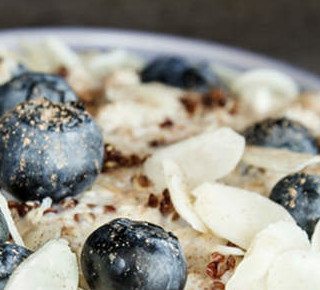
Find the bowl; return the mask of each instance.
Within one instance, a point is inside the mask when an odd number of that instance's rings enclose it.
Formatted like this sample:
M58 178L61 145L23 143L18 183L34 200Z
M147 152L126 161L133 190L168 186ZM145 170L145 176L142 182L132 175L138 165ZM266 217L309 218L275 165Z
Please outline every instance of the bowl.
M76 50L103 50L119 48L134 52L148 59L160 54L180 55L189 59L199 61L204 60L236 70L244 70L254 68L270 68L279 70L293 77L298 84L305 90L320 90L320 77L313 74L280 61L241 49L220 44L213 42L159 34L115 29L97 28L91 28L63 27L61 28L30 28L0 30L0 37L2 46L16 48L21 40L25 39L31 42L38 41L48 36L58 37Z

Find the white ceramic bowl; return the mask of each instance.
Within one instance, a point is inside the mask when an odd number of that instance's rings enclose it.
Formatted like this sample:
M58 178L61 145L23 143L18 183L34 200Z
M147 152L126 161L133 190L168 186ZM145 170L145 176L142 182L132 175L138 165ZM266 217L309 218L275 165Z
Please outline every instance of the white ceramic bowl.
M137 32L113 29L95 28L40 28L24 29L13 29L0 31L0 35L1 45L15 48L21 40L26 39L32 42L48 36L53 36L58 37L69 45L79 50L121 48L133 51L148 58L161 54L171 54L184 56L191 59L200 60L206 60L241 70L260 67L277 69L292 76L299 84L303 88L309 90L320 90L320 77L282 62L240 49L227 46L211 42L170 36L159 34Z

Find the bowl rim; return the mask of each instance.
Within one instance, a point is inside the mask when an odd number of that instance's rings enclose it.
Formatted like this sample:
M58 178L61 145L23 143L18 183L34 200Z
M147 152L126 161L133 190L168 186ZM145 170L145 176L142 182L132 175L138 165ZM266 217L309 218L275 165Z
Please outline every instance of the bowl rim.
M308 90L320 90L320 76L308 71L289 64L283 61L244 49L211 41L152 32L144 32L136 30L132 30L113 28L72 26L66 26L52 27L17 28L0 29L1 46L13 48L17 46L21 40L25 39L32 42L37 41L47 36L51 36L58 37L72 47L80 49L104 49L115 48L126 49L147 55L150 57L160 53L180 55L193 59L199 59L212 61L241 70L253 68L270 68L279 70L290 75L304 88Z

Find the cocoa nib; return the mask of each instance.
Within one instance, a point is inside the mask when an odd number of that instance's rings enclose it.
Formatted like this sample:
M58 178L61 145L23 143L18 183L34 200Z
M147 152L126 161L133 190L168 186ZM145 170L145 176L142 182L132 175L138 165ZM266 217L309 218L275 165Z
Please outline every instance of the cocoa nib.
M158 207L159 201L157 196L152 193L149 196L149 198L147 204L150 207L154 208Z
M37 208L41 205L37 202L31 202L33 201L25 202L21 203L16 201L8 201L8 206L10 210L15 209L20 217L24 217L28 212L35 208Z
M159 139L157 140L153 140L149 142L149 146L155 148L167 145L166 141L163 139Z
M168 215L168 214L173 212L174 210L173 204L172 204L169 191L168 189L165 189L162 194L162 198L160 202L160 212L164 215Z
M43 212L44 215L50 213L58 213L58 210L54 208L51 207L47 209Z
M221 89L215 89L203 95L202 98L202 103L204 107L209 108L218 107L222 107L226 105L227 101L227 94Z
M185 97L181 97L180 100L181 103L184 107L187 112L191 115L193 115L195 113L198 103L196 99L187 96Z
M69 73L68 69L64 66L59 66L61 67L58 67L55 73L56 74L63 78L64 78L68 77Z
M155 208L159 207L159 209L162 215L167 216L172 213L171 220L173 221L177 220L181 216L176 212L174 207L171 201L170 194L168 189L166 189L162 192L162 196L159 197L152 193L150 193L148 200L146 205L150 207Z
M175 221L179 219L180 217L180 215L176 212L174 212L172 216L172 221Z
M167 118L161 123L159 124L160 128L167 129L173 127L174 124L172 120L168 118Z
M214 252L211 256L212 261L207 265L206 270L206 274L213 279L220 279L227 271L232 270L234 269L236 265L236 261L234 257L231 255L225 256L218 252Z
M140 187L145 188L151 186L152 182L151 181L146 175L141 174L138 174L134 175L131 179L131 181L135 184L136 184Z
M127 155L118 150L113 146L109 144L105 144L105 151L103 167L102 172L107 172L111 170L120 168L125 167L132 167L140 165L146 160L146 157L139 157L139 156L135 154L131 154Z
M114 206L110 205L105 205L104 208L104 213L109 213L117 211L116 210L116 208Z
M214 281L213 285L211 289L212 290L225 290L225 284L219 281Z

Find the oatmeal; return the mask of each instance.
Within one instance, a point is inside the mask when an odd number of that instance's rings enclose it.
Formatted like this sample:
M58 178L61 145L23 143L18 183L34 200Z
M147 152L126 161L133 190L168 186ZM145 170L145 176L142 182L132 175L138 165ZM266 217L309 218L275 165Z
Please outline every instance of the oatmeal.
M303 281L313 289L319 287L319 228L320 208L319 129L320 119L317 93L303 92L290 76L268 69L258 69L230 75L228 81L208 64L192 62L180 57L162 56L148 62L130 53L122 51L77 53L55 38L36 44L25 44L19 52L3 53L3 60L0 64L0 141L0 184L6 199L0 205L4 217L0 219L1 241L19 247L19 257L6 274L6 289L17 289L23 285L28 289L43 287L52 280L56 289L171 289L284 290ZM52 258L52 263L46 271L42 259ZM34 272L30 270L32 263L40 266ZM306 273L313 277L309 282Z

